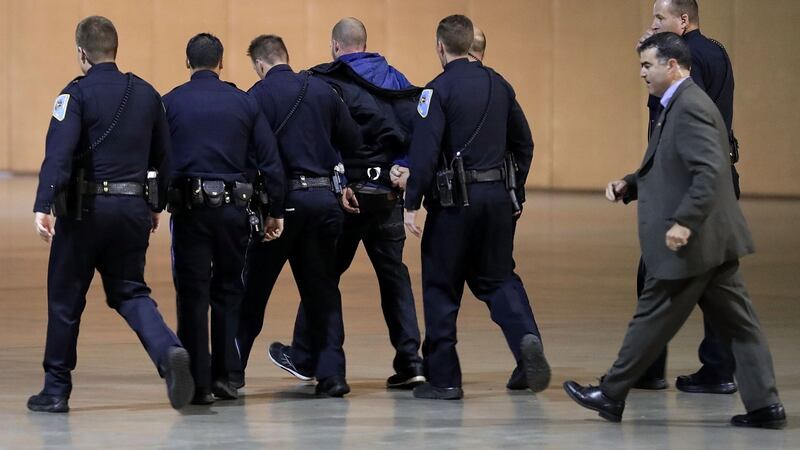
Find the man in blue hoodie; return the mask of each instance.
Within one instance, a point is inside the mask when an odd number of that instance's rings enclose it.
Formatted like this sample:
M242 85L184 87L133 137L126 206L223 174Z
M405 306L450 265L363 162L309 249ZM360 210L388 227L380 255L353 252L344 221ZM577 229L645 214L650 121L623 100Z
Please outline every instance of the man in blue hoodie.
M362 134L363 144L357 148L341 148L348 184L343 193L343 203L347 212L343 232L337 243L337 267L340 275L350 266L358 246L362 242L377 274L384 317L388 327L391 343L397 352L393 362L395 374L387 379L387 388L411 388L425 381L419 355L420 335L408 270L402 260L405 237L402 192L393 182L391 172L408 166L404 160L410 141L410 130L420 91L379 54L366 52L367 30L358 19L348 17L339 21L333 28L331 44L333 61L310 69L315 76L327 81L343 99ZM271 346L271 359L278 365L308 358L309 332L306 317L299 309L291 347L276 343ZM315 374L301 374L307 378Z

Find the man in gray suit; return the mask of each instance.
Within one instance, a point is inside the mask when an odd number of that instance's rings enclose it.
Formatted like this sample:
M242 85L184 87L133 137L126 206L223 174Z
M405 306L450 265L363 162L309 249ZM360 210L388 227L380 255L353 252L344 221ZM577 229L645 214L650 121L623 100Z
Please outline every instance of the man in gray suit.
M663 109L658 119L641 166L635 173L608 184L606 194L608 200L629 202L638 199L639 239L648 274L633 317L616 361L597 387L584 387L573 381L564 382L564 388L570 397L582 406L599 412L600 416L611 421L620 421L628 391L688 318L695 305L699 304L710 323L731 348L736 362L736 376L747 414L734 416L730 422L735 426L782 428L786 425L785 413L778 396L770 352L739 272L739 258L753 252L751 236L734 194L731 178L728 141L725 124L715 104L689 77L691 55L685 43L675 33L660 33L645 40L639 47L641 74L651 94L661 98Z

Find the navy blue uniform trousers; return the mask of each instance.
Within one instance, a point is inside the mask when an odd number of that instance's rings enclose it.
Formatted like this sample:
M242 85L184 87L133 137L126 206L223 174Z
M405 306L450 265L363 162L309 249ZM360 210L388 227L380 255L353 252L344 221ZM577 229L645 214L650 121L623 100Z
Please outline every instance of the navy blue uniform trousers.
M411 366L421 364L418 352L420 345L420 334L409 273L403 261L403 250L406 236L403 221L403 208L401 200L387 200L385 195L357 194L361 214L346 214L342 233L337 242L336 258L337 270L340 277L350 266L355 256L359 243L363 241L365 249L378 278L382 311L389 331L390 342L396 350L393 366L396 372L406 372ZM296 318L292 346L291 344L293 360L312 361L314 357L310 349L308 322L301 307Z
M455 346L457 341L456 324L465 282L476 297L487 305L493 321L499 325L518 364L521 358L520 342L524 334L538 334L531 308L520 282L514 277L512 255L514 228L510 198L503 182L468 184L470 207L442 208L434 204L429 206L422 241L422 279L426 334L422 349L426 376L429 382L436 387L460 387L462 383L459 361Z
M197 388L210 388L212 380L227 381L228 372L239 367L239 356L235 350L235 341L239 318L240 307L244 293L244 276L245 259L250 233L248 218L244 209L230 204L216 208L200 206L191 210L178 210L172 214L172 235L173 271L177 297L178 325L178 336L191 356L191 369ZM209 351L209 305L211 309L211 355Z
M102 278L108 305L119 313L136 333L157 369L169 346L180 346L178 339L163 320L144 280L145 257L152 225L150 209L142 197L98 196L85 201L93 204L80 221L65 217L57 219L55 233L52 243L48 271L48 325L44 363L45 377L44 394L69 396L72 388L71 371L75 369L77 358L76 349L81 316L86 303L86 296L96 268Z
M324 188L290 191L286 198L285 231L279 239L265 243L254 243L248 252L246 293L242 307L237 343L241 359L241 370L245 369L255 340L262 330L266 305L275 283L283 267L288 260L300 294L302 312L307 317L309 329L309 353L306 358L293 356L293 363L301 373L313 373L320 380L333 376L345 376L344 334L341 310L341 296L338 287L338 274L336 268L336 241L342 230L344 214L334 193Z

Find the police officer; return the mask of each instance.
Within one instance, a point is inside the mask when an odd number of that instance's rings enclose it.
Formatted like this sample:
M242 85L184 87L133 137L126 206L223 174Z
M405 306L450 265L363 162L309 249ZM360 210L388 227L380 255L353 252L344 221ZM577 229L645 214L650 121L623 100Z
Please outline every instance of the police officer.
M168 93L164 98L173 146L173 170L171 175L170 204L172 210L172 249L178 313L178 335L192 356L192 371L197 385L193 404L210 404L215 398L236 399L237 391L229 382L227 373L238 368L239 359L234 346L241 302L244 291L243 274L250 231L248 204L254 190L247 173L249 159L252 155L271 201L265 237L272 240L281 234L285 178L273 133L254 99L234 86L220 80L219 75L222 68L223 46L219 39L211 34L201 33L190 39L186 49L186 63L191 72L191 80ZM211 308L211 356L208 351L208 316L209 304Z
M483 62L486 48L486 37L484 32L477 27L474 27L474 36L473 41L468 53L468 59L471 61L478 61ZM528 388L527 382L524 370L521 365L517 365L510 376L505 387L510 390L523 390ZM521 278L514 270L516 265L515 261L512 260L512 275L514 287L523 298L523 302L530 303ZM525 200L525 188L524 184L518 184L515 194L520 204L520 210L514 215L513 230L515 236L517 224L522 212L521 207ZM533 334L542 339L534 318L534 327ZM510 347L514 343L509 343Z
M681 36L692 54L691 75L694 82L709 95L720 111L728 131L731 144L731 168L736 198L740 196L739 177L734 164L738 159L738 145L732 132L734 80L730 58L722 45L702 34L699 29L699 12L696 0L655 0L653 10L653 24L643 38L658 32L672 32ZM703 365L696 373L677 377L676 388L687 393L703 393L734 394L737 390L733 377L735 362L731 350L705 320L705 336L698 349L699 359ZM637 383L634 387L648 389L666 389L665 373L667 352L665 348L659 357ZM649 129L652 130L661 111L660 98L651 95L648 100L649 118ZM641 258L637 279L637 293L641 293L646 275L646 268Z
M362 242L378 278L383 315L389 331L390 341L396 351L393 363L395 373L386 380L387 388L410 388L425 381L419 354L420 336L410 278L407 267L402 260L405 235L402 219L402 192L391 180L390 171L407 170L405 158L410 140L410 130L420 89L410 84L403 74L395 69L379 54L366 52L366 28L358 19L350 17L341 20L333 27L331 43L333 62L319 65L310 70L334 87L347 105L351 116L358 124L363 141L362 146L342 149L348 184L344 191L345 220L342 234L337 243L337 271L341 276L351 265L360 242ZM297 316L291 349L277 342L275 348L282 348L286 358L307 359L309 326L301 308Z
M260 106L277 137L281 156L288 181L288 191L286 199L286 233L278 240L264 244L254 243L248 253L247 284L237 342L241 356L242 370L237 376L239 386L244 384L244 372L252 346L263 325L266 304L276 280L288 259L301 297L301 309L308 321L309 356L306 360L283 361L281 348L270 346L269 356L284 369L296 375L308 373L317 378L316 394L325 396L340 397L350 392L345 376L345 358L342 346L344 337L335 250L336 240L341 232L344 216L338 198L341 194L341 160L339 149L357 148L360 144L360 136L342 101L328 85L307 73L294 73L289 65L289 55L283 40L276 35L261 35L252 40L248 50L255 71L261 79L248 91Z
M510 85L501 77L478 62L469 62L467 53L473 40L473 25L469 18L454 14L443 19L436 30L437 50L444 72L427 85L421 96L409 155L411 164L406 196L405 226L413 235L420 236L422 231L416 223L416 216L424 195L428 212L425 235L422 240L422 277L426 332L423 353L427 382L414 388L414 397L437 399L459 399L463 396L461 375L456 348L456 321L465 282L479 299L487 303L492 318L502 329L518 364L524 368L528 387L536 392L546 389L550 378L550 369L537 336L530 306L514 285L512 273L513 219L512 199L506 186L505 154L510 151L518 162L518 179L524 185L531 163L533 147L530 129Z
M160 96L149 84L134 75L120 73L114 61L119 43L114 25L105 17L93 16L81 20L76 29L77 54L83 75L70 82L56 100L46 141L46 155L41 168L34 210L36 229L41 238L51 244L48 272L48 327L44 361L45 379L43 391L29 399L28 408L33 411L66 412L72 387L71 372L76 366L76 349L80 320L86 301L85 297L96 269L101 275L108 305L116 310L136 333L162 377L166 379L169 400L174 408L180 408L189 403L194 387L189 367L189 355L161 317L143 277L149 234L158 228L158 212L164 206L156 199L165 197L165 184L149 183L150 207L144 197L148 170L164 172L167 167L170 148L169 135Z

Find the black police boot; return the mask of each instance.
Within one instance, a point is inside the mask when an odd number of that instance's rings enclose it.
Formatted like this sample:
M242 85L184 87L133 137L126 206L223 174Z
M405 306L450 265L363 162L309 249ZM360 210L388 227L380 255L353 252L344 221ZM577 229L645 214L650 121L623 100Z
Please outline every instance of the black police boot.
M783 405L778 403L744 414L732 417L731 422L732 426L743 427L761 428L772 429L781 429L785 427L787 422Z
M397 373L388 378L386 382L386 387L390 389L411 389L427 380L424 375L422 364L415 364L402 371Z
M66 396L49 395L49 394L40 393L32 396L28 399L27 408L31 411L37 412L60 413L65 413L69 412L68 397Z
M541 340L536 336L532 334L526 334L521 340L520 348L521 350L521 361L528 387L534 392L540 392L544 390L548 387L551 377L551 369L544 355Z
M729 394L737 393L738 389L733 379L720 379L718 376L710 374L702 368L692 375L677 376L675 387L683 392L692 393Z
M233 400L238 399L238 393L236 388L231 385L231 383L221 380L217 380L212 383L211 391L217 399L226 400Z
M454 387L444 388L436 387L429 383L426 382L415 387L413 391L414 398L444 400L458 400L463 398L463 389L460 387Z
M231 386L237 389L242 389L245 385L245 377L243 371L231 371L228 375L229 382Z
M211 392L208 388L197 388L194 392L194 394L191 400L191 404L196 405L209 405L214 403L215 399Z
M350 388L343 376L332 376L320 381L316 386L315 391L316 395L332 397L341 397L350 392Z
M585 387L573 381L566 381L563 385L564 390L574 401L585 408L597 411L601 417L612 422L620 422L625 405L625 401L619 401L611 399L604 394L599 387L589 386Z
M313 379L313 375L307 375L298 370L293 363L290 355L291 353L291 347L278 342L273 342L268 349L268 357L275 365L291 374L302 381L309 381Z
M524 390L528 388L527 380L525 372L520 365L517 365L513 371L506 384L506 388L510 390Z
M667 389L668 385L664 378L640 378L632 387L636 389L649 390L662 390Z
M190 369L190 357L188 352L182 347L170 347L161 365L162 373L165 379L168 397L173 408L179 409L187 405L190 401L195 390L194 381Z

